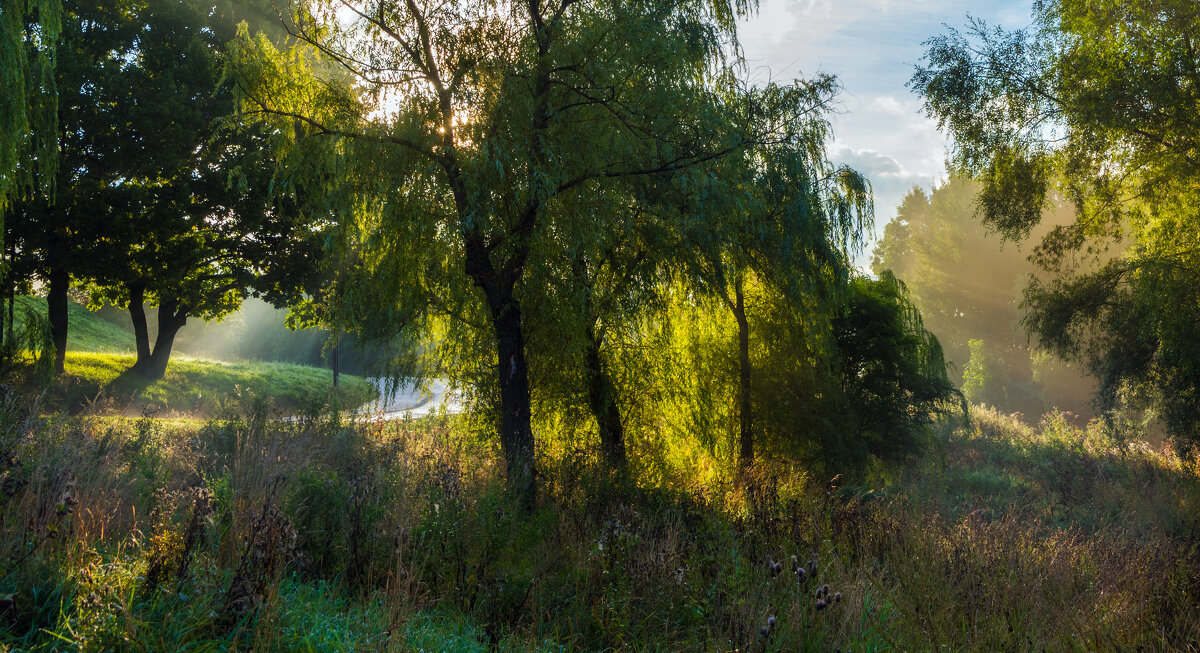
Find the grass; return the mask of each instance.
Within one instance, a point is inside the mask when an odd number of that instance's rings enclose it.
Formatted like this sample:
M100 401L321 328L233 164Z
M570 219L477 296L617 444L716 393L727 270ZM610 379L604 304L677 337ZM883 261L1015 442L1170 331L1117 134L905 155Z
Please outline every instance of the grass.
M104 319L84 306L72 301L68 303L68 351L119 353L135 352L136 347L134 335L130 331ZM24 312L28 309L40 315L42 319L46 319L47 307L44 298L24 296L15 298L14 305L15 330L19 331L24 323Z
M293 412L308 410L324 403L330 396L332 381L330 371L295 364L268 362L229 363L178 356L172 358L163 379L151 382L127 372L135 359L133 355L89 352L68 352L65 365L65 374L54 382L51 398L62 405L79 406L97 402L110 412L137 414L149 409L163 416L210 415L220 411L223 404L233 398L269 397L279 410ZM373 400L377 394L374 386L360 377L341 375L338 399L342 407L353 408Z
M1179 650L1200 642L1200 555L1195 537L1200 516L1200 484L1192 464L1167 451L1109 441L1098 428L1077 428L1052 415L1037 429L985 410L946 441L943 454L916 461L875 488L846 488L779 464L760 465L741 483L701 486L681 476L659 485L612 477L586 447L540 458L540 505L528 515L505 493L497 449L463 417L349 424L328 413L280 423L259 401L232 402L208 422L46 415L25 400L9 394L0 405L0 527L0 646L11 650L506 651L617 650L815 651L844 650Z

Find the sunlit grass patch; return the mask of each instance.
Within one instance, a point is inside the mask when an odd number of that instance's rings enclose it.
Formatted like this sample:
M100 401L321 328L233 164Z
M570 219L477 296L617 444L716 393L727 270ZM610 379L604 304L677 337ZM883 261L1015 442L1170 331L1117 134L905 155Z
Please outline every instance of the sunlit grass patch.
M322 404L332 398L332 380L330 371L300 365L272 362L252 362L230 363L179 356L173 357L162 380L150 382L128 371L135 359L132 355L89 352L68 352L64 376L55 382L54 392L65 404L78 406L95 401L109 401L116 410L135 414L147 409L158 411L163 416L196 414L203 415L212 414L230 402L269 398L276 408L285 411L298 411ZM374 399L377 393L373 385L359 377L342 374L336 399L345 408L355 408Z

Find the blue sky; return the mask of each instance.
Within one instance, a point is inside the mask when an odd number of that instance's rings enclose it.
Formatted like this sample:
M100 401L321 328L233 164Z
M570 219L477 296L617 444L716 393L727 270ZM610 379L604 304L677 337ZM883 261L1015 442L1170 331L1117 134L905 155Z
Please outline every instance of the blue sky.
M923 41L946 30L945 25L962 28L970 15L1011 29L1030 25L1032 0L761 0L758 15L739 24L739 34L752 80L787 81L821 72L837 75L843 86L839 112L833 120L835 138L829 149L832 159L849 164L870 177L875 189L877 233L895 214L896 207L912 185L930 187L945 176L946 139L922 113L919 98L905 87L924 51ZM869 261L869 248L858 264Z

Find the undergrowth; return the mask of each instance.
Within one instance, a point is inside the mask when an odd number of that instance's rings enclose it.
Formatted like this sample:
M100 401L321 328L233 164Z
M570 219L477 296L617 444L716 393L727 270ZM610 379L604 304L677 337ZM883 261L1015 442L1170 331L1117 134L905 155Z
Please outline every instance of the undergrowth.
M10 392L0 404L0 648L11 650L161 651L168 650L348 651L623 650L827 651L832 650L1177 650L1196 646L1200 633L1200 555L1195 534L1200 488L1193 469L1170 453L1106 440L1098 429L1076 429L1053 415L1037 430L985 410L946 443L945 457L915 464L884 485L852 488L769 464L718 490L688 483L686 470L655 487L605 472L587 448L567 449L540 460L541 503L528 514L504 491L501 462L493 443L456 417L353 424L324 413L288 423L256 401L202 423L53 415Z

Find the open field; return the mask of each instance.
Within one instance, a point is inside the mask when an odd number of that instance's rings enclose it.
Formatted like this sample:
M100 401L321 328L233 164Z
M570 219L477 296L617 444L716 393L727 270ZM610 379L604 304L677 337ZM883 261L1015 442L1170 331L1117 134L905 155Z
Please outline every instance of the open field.
M11 396L3 404L4 489L0 513L7 539L0 547L3 645L13 650L342 650L346 651L635 650L1179 650L1200 641L1200 552L1195 535L1200 511L1200 486L1194 469L1174 455L1136 445L1123 447L1053 417L1034 430L993 412L980 411L936 453L866 487L849 488L781 467L759 467L750 482L703 487L690 483L687 469L670 460L640 460L635 469L656 468L668 482L657 487L604 474L589 448L541 459L542 499L532 515L523 515L503 489L499 453L460 416L350 426L329 415L286 425L244 402L210 422L41 417Z

